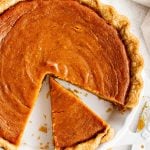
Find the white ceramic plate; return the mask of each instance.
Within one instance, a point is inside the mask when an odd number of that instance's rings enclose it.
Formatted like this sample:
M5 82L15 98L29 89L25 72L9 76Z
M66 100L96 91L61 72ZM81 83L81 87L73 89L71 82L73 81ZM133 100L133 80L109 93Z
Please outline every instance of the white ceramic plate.
M143 5L146 5L144 6L150 7L150 0L132 0Z
M49 150L53 150L53 141L51 123L51 113L50 100L50 96L48 96L49 89L48 78L43 82L43 84L37 102L29 120L23 138L22 143L19 150L42 150L40 149ZM110 146L115 143L124 132L125 132L129 125L135 113L135 111L129 111L123 114L117 112L117 111L113 110L113 108L111 104L102 100L100 100L95 96L68 83L59 80L59 81L63 86L72 90L77 90L78 92L79 93L75 93L80 96L83 101L84 102L95 112L110 124L115 130L115 136L111 142L102 145L98 150L102 149L104 150L104 147L109 144ZM47 128L47 133L46 133L39 131L39 128L43 126ZM108 111L108 109L112 109L112 111Z

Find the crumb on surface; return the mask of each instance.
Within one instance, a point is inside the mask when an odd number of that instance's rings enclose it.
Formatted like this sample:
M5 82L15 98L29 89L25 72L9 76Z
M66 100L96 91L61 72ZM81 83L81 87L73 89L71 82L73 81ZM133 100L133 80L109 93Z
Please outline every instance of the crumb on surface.
M72 88L67 88L67 90L73 93L74 92L70 89Z
M79 91L75 89L73 90L75 93L79 93Z
M27 143L25 142L22 144L27 145Z
M144 149L144 145L141 145L141 148Z
M43 150L48 150L49 148L49 142L45 144L46 145L41 144L44 145L39 148Z
M47 123L45 123L44 126L47 126Z
M46 114L43 114L44 118L46 119L47 118Z
M111 108L107 108L106 111L107 113L112 112L113 109Z
M88 96L88 92L87 94L86 92L84 96L87 97Z
M145 126L145 121L143 117L139 117L141 118L139 119L137 129L139 133Z
M47 127L43 126L42 125L39 129L39 131L44 132L42 133L47 133Z
M50 94L50 91L48 91L46 95L46 98L49 98Z

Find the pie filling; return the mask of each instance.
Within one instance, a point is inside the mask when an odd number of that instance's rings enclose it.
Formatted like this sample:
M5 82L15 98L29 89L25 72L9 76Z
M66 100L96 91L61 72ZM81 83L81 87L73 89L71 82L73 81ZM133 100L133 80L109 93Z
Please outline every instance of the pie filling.
M0 107L4 109L0 109L0 137L4 138L12 143L17 145L19 142L27 120L37 97L43 79L46 74L50 74L77 85L94 93L103 98L121 105L125 105L125 99L130 81L129 61L126 52L125 47L116 30L103 19L95 12L86 6L82 5L78 2L73 0L54 0L44 1L35 0L31 1L21 2L3 13L0 17ZM96 132L100 131L98 125L95 131Z

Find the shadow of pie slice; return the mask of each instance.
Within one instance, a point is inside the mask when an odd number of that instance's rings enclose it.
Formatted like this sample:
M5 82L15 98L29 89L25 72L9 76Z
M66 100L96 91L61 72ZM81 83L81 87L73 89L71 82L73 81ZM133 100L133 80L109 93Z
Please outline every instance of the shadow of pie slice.
M21 0L2 0L0 3L0 146L5 147L7 149L12 149L18 146L20 142L28 117L33 108L35 101L40 90L43 79L48 74L69 82L91 92L96 95L124 109L136 107L135 106L138 102L140 92L142 87L141 70L143 66L143 60L139 52L138 40L130 33L129 22L127 18L118 14L114 8L103 4L98 0L27 0L19 2Z
M53 133L55 148L57 150L93 150L97 148L99 144L110 139L113 135L112 136L113 133L108 124L94 113L76 96L70 91L64 88L58 83L54 79L50 78L50 93L51 99L52 115L52 119Z

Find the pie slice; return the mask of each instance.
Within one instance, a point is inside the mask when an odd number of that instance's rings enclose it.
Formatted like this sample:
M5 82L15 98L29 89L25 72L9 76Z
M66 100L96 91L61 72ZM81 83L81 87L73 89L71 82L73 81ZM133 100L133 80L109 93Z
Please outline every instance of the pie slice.
M125 108L133 108L138 102L140 92L142 87L141 72L143 65L143 61L138 50L138 41L129 31L129 23L127 19L119 14L111 7L103 4L97 0L34 0L19 2L19 0L1 0L0 5L0 89L0 145L8 149L12 149L12 144L15 148L19 143L22 135L28 118L33 107L41 86L42 81L47 74L54 76L72 83L79 86L120 107Z
M50 78L50 93L51 97L52 115L53 132L55 147L56 150L67 150L65 149L74 150L93 150L97 148L100 143L107 140L111 137L111 133L112 133L108 124L100 118L93 113L87 106L80 101L80 99L71 92L64 88L60 85L54 79Z

